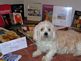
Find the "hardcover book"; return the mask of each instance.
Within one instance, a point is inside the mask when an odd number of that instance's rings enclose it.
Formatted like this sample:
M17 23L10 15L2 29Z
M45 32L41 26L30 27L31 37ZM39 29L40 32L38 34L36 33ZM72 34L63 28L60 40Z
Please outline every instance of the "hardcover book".
M73 20L72 25L72 27L74 27L78 29L81 29L81 11L75 11Z
M1 5L0 6L0 14L10 14L11 12L11 5L9 4L3 4Z
M41 15L42 5L39 3L31 3L33 4L29 4L28 9L28 11L27 20L32 21L40 21L41 19Z
M53 5L43 4L42 11L42 20L47 20L52 21L53 9Z
M11 7L12 13L15 13L13 12L17 13L21 13L23 21L24 19L24 4L12 4Z
M54 6L53 9L53 14L52 23L57 26L68 27L70 27L72 22L72 7L68 7L58 6Z

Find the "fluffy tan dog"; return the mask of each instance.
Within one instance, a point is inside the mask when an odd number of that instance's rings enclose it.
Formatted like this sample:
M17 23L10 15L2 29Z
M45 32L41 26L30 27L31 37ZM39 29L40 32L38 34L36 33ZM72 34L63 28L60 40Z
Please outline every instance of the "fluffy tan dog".
M68 31L60 30L56 30L54 26L49 22L48 21L45 21L41 22L35 27L34 32L34 36L33 37L36 42L37 48L37 50L33 53L33 57L37 56L43 53L44 51L46 54L47 55L43 56L42 61L51 61L53 56L56 54L70 54L77 55L81 55L81 34L73 30L66 30Z

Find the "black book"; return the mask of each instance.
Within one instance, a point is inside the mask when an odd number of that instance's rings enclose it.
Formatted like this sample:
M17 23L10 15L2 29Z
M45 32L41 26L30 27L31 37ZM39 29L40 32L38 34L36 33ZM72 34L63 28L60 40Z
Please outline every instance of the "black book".
M23 20L24 18L24 4L12 4L11 8L12 12L13 14L13 12L17 13L21 13Z
M81 11L75 11L73 20L72 25L72 27L79 29L81 29Z

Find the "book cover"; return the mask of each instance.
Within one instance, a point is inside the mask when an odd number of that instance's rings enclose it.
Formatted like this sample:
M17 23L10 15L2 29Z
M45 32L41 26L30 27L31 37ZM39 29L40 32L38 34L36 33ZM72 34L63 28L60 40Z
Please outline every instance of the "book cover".
M22 26L23 22L23 21L21 13L13 13L13 20L14 24L21 24Z
M32 21L40 21L41 19L41 13L42 7L41 3L31 3L33 4L29 4L28 7L28 11L27 20Z
M24 4L12 4L11 6L12 14L13 12L20 13L21 13L23 21L24 19Z
M53 12L52 23L57 26L70 27L72 22L72 7L68 7L60 6L54 6L53 8Z
M53 9L53 5L43 4L42 9L42 20L47 20L52 21Z
M81 29L81 11L76 10L74 14L73 22L72 23L72 27L74 27L78 29Z

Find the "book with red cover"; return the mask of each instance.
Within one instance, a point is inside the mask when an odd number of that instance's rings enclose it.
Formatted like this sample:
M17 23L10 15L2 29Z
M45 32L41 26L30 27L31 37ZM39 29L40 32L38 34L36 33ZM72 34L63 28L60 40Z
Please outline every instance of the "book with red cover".
M11 5L9 4L3 4L1 5L0 6L0 14L10 14L11 12Z
M4 23L3 17L0 15L0 27L4 27L5 24Z
M0 7L0 27L2 27L6 26L4 20L3 15L8 14L12 13L11 12L11 5L9 4L1 4Z

